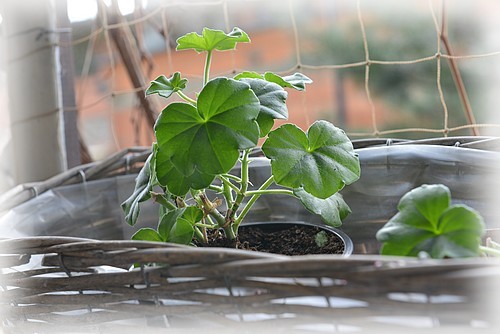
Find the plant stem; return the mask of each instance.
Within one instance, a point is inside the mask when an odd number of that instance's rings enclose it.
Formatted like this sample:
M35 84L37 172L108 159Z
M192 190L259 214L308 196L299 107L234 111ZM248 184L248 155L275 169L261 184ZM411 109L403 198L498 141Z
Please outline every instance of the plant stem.
M177 91L177 93L182 99L191 104L195 106L196 106L197 102L197 101L191 98L185 94L181 91Z
M232 240L236 238L236 236L233 230L230 225L226 223L225 217L219 212L214 204L209 201L204 192L200 192L199 197L202 202L202 206L204 209L205 213L209 215L214 218L220 228L223 228L228 239Z
M237 195L232 206L228 210L226 217L226 224L232 225L237 211L243 200L246 196L246 194L248 187L248 176L249 154L250 150L245 150L242 157L241 162L241 184L239 189L237 189Z
M222 193L224 192L223 187L216 186L214 185L210 185L207 189L211 190L217 193Z
M481 251L482 252L487 255L491 255L493 256L500 257L500 250L498 249L493 248L484 246L481 246L479 247Z
M203 86L207 85L206 84L209 80L210 69L212 56L212 52L213 51L209 50L207 52L205 64L203 82Z
M258 200L261 195L267 193L263 190L265 190L274 183L274 176L271 175L260 187L249 200L246 204L242 210L240 215L235 219L233 230L236 231L244 218L249 211L253 204ZM268 192L270 191L272 190L268 190Z
M197 238L202 241L202 242L207 243L207 240L205 236L200 229L196 226L195 225L194 230L196 237Z
M214 225L212 225L204 223L195 223L196 228L197 227L204 228L214 228Z
M241 178L231 174L224 174L220 176L223 176L225 178L236 181L237 183L241 183L242 182Z
M247 196L260 195L268 194L283 195L289 195L294 196L294 194L292 190L284 189L272 189L262 190L258 189L260 190L251 191L247 191L246 194Z
M224 190L226 187L230 187L233 190L238 193L240 192L240 189L230 182L225 176L219 175L219 179L223 182Z
M151 197L153 200L153 201L158 203L169 210L175 210L177 207L166 198L165 197L164 195L158 193L152 192L150 192Z

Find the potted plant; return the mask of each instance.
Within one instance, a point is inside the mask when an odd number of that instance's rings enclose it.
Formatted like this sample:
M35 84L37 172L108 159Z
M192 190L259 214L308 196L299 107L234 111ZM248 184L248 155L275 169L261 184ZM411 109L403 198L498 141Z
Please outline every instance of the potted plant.
M326 226L339 227L350 211L339 192L343 187L356 181L360 175L360 164L351 142L343 130L326 121L316 121L305 133L294 124L285 124L273 130L275 119L288 119L286 89L305 90L305 85L313 82L300 72L286 77L273 73L242 72L232 78L224 77L210 78L211 59L215 51L234 50L237 43L251 42L248 35L237 27L227 34L222 31L205 28L201 35L191 32L177 39L177 50L193 49L199 53L205 53L206 59L203 74L203 85L195 99L184 94L187 81L178 71L170 77L160 76L152 82L145 94L157 94L167 99L175 93L184 101L169 103L158 117L154 127L156 141L152 146L152 151L137 178L134 192L122 205L127 223L134 226L138 218L140 202L151 199L160 204L160 217L157 229L143 228L136 232L132 239L192 244L209 245L217 238L234 247L243 222L250 209L261 196L281 194L297 197L310 212L320 215ZM252 185L249 175L252 152L258 148L259 140L264 140L262 151L271 163L271 176L260 185ZM324 243L324 232L316 231L313 237L318 246Z

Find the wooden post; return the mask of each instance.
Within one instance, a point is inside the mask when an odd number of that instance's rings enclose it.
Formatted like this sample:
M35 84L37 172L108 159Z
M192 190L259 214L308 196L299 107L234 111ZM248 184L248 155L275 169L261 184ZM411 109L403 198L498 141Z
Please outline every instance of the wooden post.
M156 105L155 100L146 98L145 93L145 88L148 84L147 80L141 68L141 60L135 40L130 30L125 21L118 11L116 4L110 8L107 8L108 11L107 16L109 25L115 25L109 32L125 66L128 74L133 86L136 90L136 94L139 100L149 125L153 127L157 117L157 113L161 110L160 106Z
M56 8L54 0L44 0L32 1L27 5L17 0L2 0L3 18L2 29L6 39L5 46L8 109L11 135L11 144L13 155L9 168L14 184L43 180L61 172L66 169L65 144L63 131L64 123L62 116L62 108L60 96L59 65L57 56L59 51L58 42L59 32L56 26Z

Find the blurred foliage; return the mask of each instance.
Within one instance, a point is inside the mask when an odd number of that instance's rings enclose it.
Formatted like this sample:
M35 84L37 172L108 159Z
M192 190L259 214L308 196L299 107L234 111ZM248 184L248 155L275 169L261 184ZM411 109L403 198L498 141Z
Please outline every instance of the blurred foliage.
M439 129L443 127L443 107L441 103L437 86L437 61L433 60L411 64L370 64L369 86L372 98L383 101L389 109L396 111L401 116L385 124L383 129L394 129L406 127L426 127ZM433 22L416 17L409 19L391 17L391 20L367 20L366 27L369 55L371 60L392 61L409 61L434 55L437 48L437 38ZM315 51L303 55L304 62L310 64L342 65L364 61L365 55L362 36L359 23L355 17L346 24L336 24L328 29L323 29L319 32L309 31L309 40L316 41ZM441 62L441 84L449 115L449 128L467 123L456 87L447 60L443 58ZM467 47L479 36L471 21L449 27L450 41L453 47L455 41L460 42L460 48L453 50L456 54L467 54ZM362 66L334 71L337 75L353 79L364 90L365 68ZM472 72L460 69L470 100L474 101L479 86ZM461 133L456 132L452 135L465 135L471 133L467 130ZM425 138L431 135L425 132ZM441 52L446 53L442 46Z

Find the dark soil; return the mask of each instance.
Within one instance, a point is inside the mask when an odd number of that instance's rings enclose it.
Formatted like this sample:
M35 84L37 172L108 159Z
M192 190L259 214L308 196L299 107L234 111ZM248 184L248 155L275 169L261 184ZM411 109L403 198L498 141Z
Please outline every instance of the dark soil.
M316 226L302 225L292 225L279 223L272 226L281 225L284 227L279 229L273 228L261 228L253 226L241 226L239 230L239 235L236 243L230 241L225 238L222 231L216 231L211 235L209 244L199 245L206 247L223 247L234 248L286 255L328 254L342 254L344 250L344 242L336 235L327 231L327 242L321 247L318 246L315 240L317 233L324 230Z

